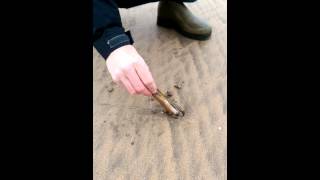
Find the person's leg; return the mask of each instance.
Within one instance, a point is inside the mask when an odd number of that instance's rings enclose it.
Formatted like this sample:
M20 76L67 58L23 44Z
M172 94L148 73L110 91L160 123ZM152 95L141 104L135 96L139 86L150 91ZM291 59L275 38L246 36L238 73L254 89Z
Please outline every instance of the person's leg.
M145 4L153 2L157 2L160 0L115 0L115 1L119 8L129 8Z
M190 38L198 40L205 40L209 38L211 34L211 27L203 21L196 17L191 12L183 3L194 2L197 0L114 0L119 8L129 8L153 2L157 2L160 1L158 7L158 11L157 24L164 27L168 28L172 28L176 30L183 35Z
M193 15L189 9L182 3L184 2L175 2L171 0L160 0L158 7L158 11L157 24L160 26L168 28L172 28L176 30L183 35L192 39L200 40L204 40L208 39L211 35L212 30L210 26L206 23L197 17Z
M120 9L121 8L129 8L145 4L154 2L158 2L160 0L114 0ZM184 2L188 3L189 2L194 2L198 0L172 0L170 1L180 2Z

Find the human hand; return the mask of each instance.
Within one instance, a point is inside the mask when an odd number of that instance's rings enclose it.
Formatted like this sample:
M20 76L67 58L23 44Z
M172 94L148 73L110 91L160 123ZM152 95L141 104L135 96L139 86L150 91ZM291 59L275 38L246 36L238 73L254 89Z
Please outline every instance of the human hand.
M113 51L106 60L106 64L114 82L123 87L131 94L142 94L146 96L150 96L157 91L157 87L155 83L151 73L148 66L143 59L132 45L125 45Z

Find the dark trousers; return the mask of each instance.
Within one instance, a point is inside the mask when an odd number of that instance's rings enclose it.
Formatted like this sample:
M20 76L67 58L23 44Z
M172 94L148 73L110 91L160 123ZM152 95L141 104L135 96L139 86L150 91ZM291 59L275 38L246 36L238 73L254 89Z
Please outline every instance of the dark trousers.
M145 4L153 2L157 2L160 0L114 0L120 9L121 8L129 8ZM194 2L197 0L172 0L170 1L183 2Z

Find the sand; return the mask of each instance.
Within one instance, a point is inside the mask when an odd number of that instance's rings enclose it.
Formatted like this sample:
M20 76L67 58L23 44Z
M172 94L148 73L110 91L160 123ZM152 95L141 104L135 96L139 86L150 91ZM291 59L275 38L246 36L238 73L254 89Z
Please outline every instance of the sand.
M121 88L113 84L102 57L93 49L94 76L93 81L94 92L93 97L94 114L93 121L93 174L94 180L150 180L227 180L227 173L227 78L227 59L226 55L227 35L227 21L226 0L202 0L187 6L195 13L213 25L213 35L210 40L201 42L188 39L171 30L156 26L156 14L157 2L133 8L128 10L124 9L120 11L124 27L130 29L135 41L135 46L149 66L159 89L165 92L168 90L172 93L172 97L184 108L186 113L184 117L179 119L173 119L161 113L161 108L157 103L144 96L131 96ZM179 80L184 82L180 90L174 87Z

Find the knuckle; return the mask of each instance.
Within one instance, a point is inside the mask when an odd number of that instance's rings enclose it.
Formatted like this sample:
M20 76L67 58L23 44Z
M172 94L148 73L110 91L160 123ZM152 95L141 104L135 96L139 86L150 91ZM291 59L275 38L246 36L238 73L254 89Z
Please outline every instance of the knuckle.
M132 66L130 65L125 67L122 69L122 72L126 74L130 72L132 68Z
M132 95L135 95L137 93L134 91L130 91L128 92Z
M140 62L136 60L136 61L133 62L132 65L139 65L140 63Z
M112 78L113 82L118 83L120 82L120 78L117 76L112 76Z
M154 82L150 81L151 82L146 82L146 86L152 90L156 89Z
M115 79L121 79L119 78L123 76L123 73L120 71L116 71L114 74Z
M146 85L149 86L153 86L153 82L149 80L150 81L146 81Z
M146 96L151 96L151 93L147 92L143 94Z
M139 94L143 93L144 89L145 88L139 87L136 88L137 93L139 93Z

